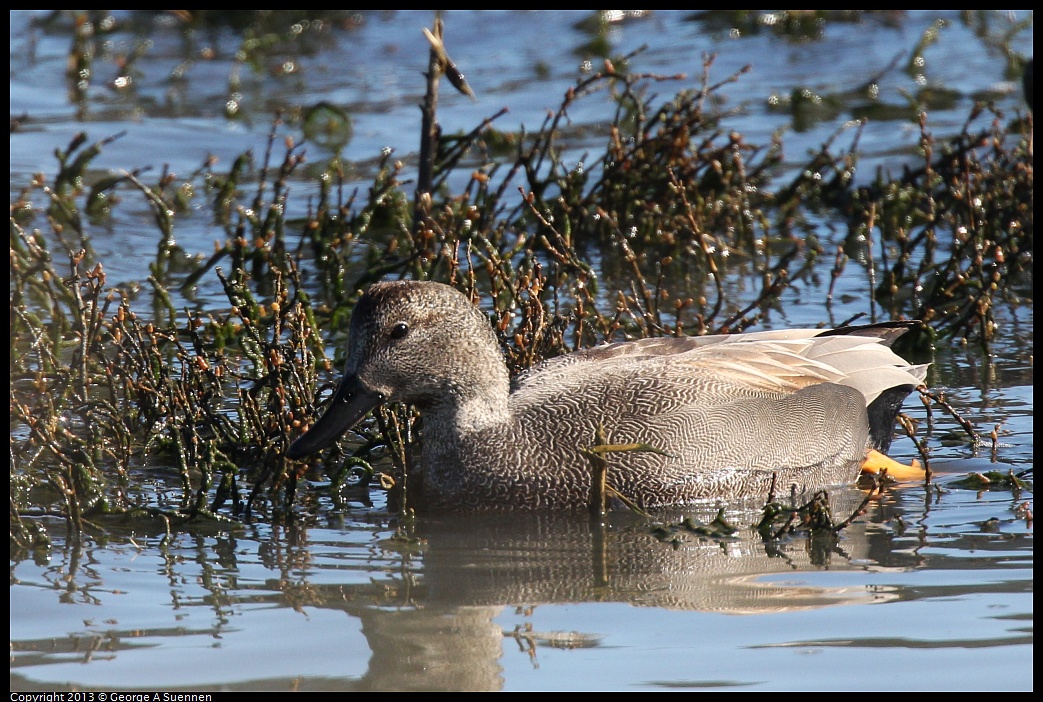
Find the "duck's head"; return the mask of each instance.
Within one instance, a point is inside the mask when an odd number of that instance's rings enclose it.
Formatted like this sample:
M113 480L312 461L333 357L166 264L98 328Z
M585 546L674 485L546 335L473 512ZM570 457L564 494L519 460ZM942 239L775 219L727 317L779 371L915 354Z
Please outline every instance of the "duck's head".
M298 459L328 447L372 409L389 402L408 402L422 408L453 402L490 380L482 375L494 374L496 382L506 382L506 372L496 339L486 317L460 292L449 286L431 282L395 281L374 284L358 301L351 318L344 375L329 406L319 420L291 445L286 455Z

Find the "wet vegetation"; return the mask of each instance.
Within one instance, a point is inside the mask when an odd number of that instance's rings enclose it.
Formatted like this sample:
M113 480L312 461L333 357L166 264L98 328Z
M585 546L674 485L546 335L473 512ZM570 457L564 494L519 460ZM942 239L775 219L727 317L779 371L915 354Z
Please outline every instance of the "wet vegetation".
M301 517L315 485L365 501L369 488L402 491L418 426L409 408L381 409L353 446L335 448L319 463L341 472L320 476L316 465L285 459L287 443L318 415L337 375L348 317L360 291L379 278L442 280L463 290L489 314L513 373L573 349L622 338L743 331L765 319L791 285L817 282L814 263L833 260L833 282L851 266L869 282L868 319L922 319L931 339L956 338L987 347L996 334L995 306L1032 302L1032 113L1002 114L988 100L977 103L957 137L933 137L929 110L918 114L922 165L857 186L858 126L838 134L789 178L779 179L783 143L753 144L731 130L713 95L743 75L717 76L708 58L700 85L642 71L638 54L609 58L569 89L538 131L499 133L493 114L468 132L450 135L419 127L423 165L415 182L391 153L380 154L367 192L345 188L345 162L333 158L314 180L312 195L294 196L288 184L300 181L309 142L351 125L332 105L310 115L276 115L265 155L245 153L225 171L207 162L187 177L148 172L138 164L98 179L90 166L101 150L119 150L119 135L95 141L85 133L57 149L54 171L25 183L10 208L11 374L11 546L46 545L46 525L60 519L75 536L116 518L148 521L169 532L183 522L226 528L261 512L275 520ZM85 226L130 202L145 202L154 218L156 253L147 282L111 285ZM574 104L606 91L614 97L602 151L571 167L561 157ZM198 259L176 245L179 220L188 207L203 205L224 231L212 254ZM177 294L202 283L223 291L228 305L204 311L176 306ZM264 37L282 36L264 13L225 20L244 23L244 43L260 56ZM436 123L437 74L449 70L452 47L433 47L426 117ZM785 514L786 526L763 525L775 539L796 520L821 519L829 510L820 503ZM822 241L813 222L824 215L847 226L836 242ZM176 465L177 479L157 491L148 470ZM81 32L78 43L83 76L91 59ZM759 287L750 301L734 291L751 280ZM825 308L831 312L832 285L821 285ZM807 18L793 18L797 32L812 31ZM183 21L210 22L216 18L198 14ZM672 98L653 97L676 83ZM853 321L828 318L823 326Z

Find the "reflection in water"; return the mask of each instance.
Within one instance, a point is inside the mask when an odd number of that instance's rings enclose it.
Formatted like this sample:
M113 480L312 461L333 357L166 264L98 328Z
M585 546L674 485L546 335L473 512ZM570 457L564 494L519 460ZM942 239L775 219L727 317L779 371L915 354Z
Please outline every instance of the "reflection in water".
M342 608L360 618L372 653L368 673L358 684L367 689L442 689L497 690L502 688L500 665L505 634L533 653L538 646L583 647L599 646L597 632L539 632L528 628L505 632L494 622L505 606L528 607L549 603L618 602L650 607L750 614L892 599L893 594L861 588L828 588L760 582L765 574L813 569L812 559L820 559L819 567L851 568L852 559L869 551L864 524L854 526L842 542L810 540L766 547L752 528L733 541L687 541L676 547L656 541L649 533L648 524L627 514L617 514L606 524L593 524L583 515L457 515L418 522L415 535L423 541L420 571L405 568L395 587L383 582L360 586L334 585L308 588L312 606ZM379 598L393 593L389 606L374 606ZM852 503L862 494L851 490Z
M97 618L83 622L88 630L59 638L20 638L12 631L12 685L21 680L16 671L68 661L112 661L124 654L184 637L209 637L218 642L240 630L243 612L261 606L291 609L313 619L316 611L340 611L357 620L369 651L365 673L352 679L295 678L275 661L257 661L255 671L239 671L239 680L259 679L297 689L320 687L419 690L495 690L503 688L501 664L505 638L534 655L539 647L579 648L600 646L600 631L534 631L530 623L505 632L497 620L506 607L516 607L523 617L538 605L553 603L618 602L636 606L742 614L776 612L891 600L895 594L856 587L817 587L763 576L820 569L861 568L872 546L865 519L847 528L840 539L801 539L768 545L749 527L732 539L719 541L693 537L673 545L655 540L646 520L625 512L612 514L600 525L581 515L473 515L418 519L413 539L399 538L388 525L347 524L341 528L275 528L272 533L246 536L181 536L156 562L152 548L140 565L134 541L68 550L40 573L39 587L58 591L60 601L98 606ZM106 626L105 613L118 591L109 583L124 569L149 578L147 596L165 599L176 620L201 607L210 609L209 625L143 626ZM862 492L851 488L833 497L835 513L862 500ZM751 524L759 517L754 510L728 516L737 524ZM189 686L213 680L204 671L190 671ZM696 516L709 522L714 508ZM681 514L658 515L672 523ZM344 651L337 655L358 656L362 651Z
M679 611L739 615L811 612L836 605L958 598L981 591L982 583L954 584L949 574L935 587L921 580L912 589L874 581L870 573L997 568L1007 559L1021 569L1032 535L972 528L958 520L950 529L927 525L932 513L954 499L944 491L915 491L924 499L887 491L837 539L807 537L768 544L749 526L727 541L692 536L676 544L658 542L645 519L617 511L597 525L583 515L458 515L417 519L410 538L403 538L386 512L370 509L327 526L287 527L251 526L234 535L182 535L160 548L158 535L118 539L53 552L50 563L12 562L11 689L37 689L43 679L81 689L209 689L499 690L507 686L503 669L512 651L530 654L535 669L551 649L587 649L601 660L629 636L606 618L547 627L543 606L616 603L654 610L667 619ZM863 492L851 487L832 494L833 514L842 518L862 500ZM790 635L768 641L768 647L800 646L806 633L796 625ZM756 522L757 511L728 511L729 521L743 526ZM1001 590L1020 595L1032 582L1012 578ZM976 502L966 491L970 505L948 512L961 521ZM714 508L684 513L709 522ZM1030 645L1031 640L1009 633L1003 642ZM656 515L668 524L678 522L681 512ZM863 639L845 636L846 645L864 645ZM47 619L33 619L28 611L47 612ZM942 556L941 542L956 558Z
M477 516L426 521L417 526L417 534L425 540L423 581L426 602L454 605L506 604L513 605L571 602L618 601L640 606L743 614L774 611L796 607L818 607L850 601L851 592L762 584L757 580L760 575L813 568L845 568L868 551L864 524L854 525L841 539L807 539L788 544L765 544L752 528L742 531L735 540L700 540L694 537L675 546L655 541L644 521L621 512L604 525L594 525L584 518L544 515L525 520L516 516ZM737 518L740 523L752 523L758 515L750 511ZM861 499L856 489L844 493ZM663 515L669 522L679 515Z

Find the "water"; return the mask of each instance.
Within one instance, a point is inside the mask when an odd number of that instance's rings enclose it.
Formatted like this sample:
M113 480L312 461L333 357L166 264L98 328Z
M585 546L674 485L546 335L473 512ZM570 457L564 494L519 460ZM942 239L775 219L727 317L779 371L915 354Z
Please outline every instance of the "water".
M1032 494L1027 491L968 489L955 483L971 472L1031 468L1033 449L1033 317L1028 303L998 308L1001 332L988 357L974 347L939 347L928 380L985 435L999 424L999 446L975 449L943 440L955 426L940 416L929 438L935 486L907 485L885 492L834 542L799 538L768 546L752 528L756 510L730 505L727 517L742 528L734 539L658 542L641 522L617 513L600 529L581 517L459 517L418 520L415 543L395 540L396 520L381 504L336 503L316 487L301 498L301 523L292 528L256 522L234 532L200 528L164 539L159 527L106 525L107 534L73 545L57 527L49 559L11 561L11 690L680 690L1032 690L1032 617ZM64 74L69 29L30 30L31 12L11 12L11 114L31 117L11 138L11 198L34 172L54 173L53 150L84 129L93 140L126 131L95 163L98 170L151 166L188 174L212 154L226 167L246 148L263 154L272 113L329 99L354 116L354 135L345 152L364 188L379 150L389 147L409 164L414 162L427 49L418 28L432 23L428 12L374 12L290 46L258 73L242 66L236 91L228 83L240 37L226 27L184 38L162 17L100 41L91 86L83 100L72 99ZM740 32L660 12L613 26L606 35L615 56L650 45L632 64L640 71L689 74L688 85L662 84L662 98L698 83L705 53L715 53L714 82L751 63L753 70L724 89L729 128L762 145L781 128L792 165L850 120L858 100L846 96L837 112L804 122L771 108L769 98L803 86L825 95L845 95L912 47L938 17L949 22L925 54L923 79L895 70L881 79L881 94L893 104L924 82L955 90L951 105L930 109L930 127L939 138L959 131L974 99L987 94L1011 114L1022 106L1019 86L1006 74L1004 54L954 12L912 12L895 22L828 23L821 39L799 41L767 31ZM592 37L574 26L586 13L449 12L445 36L451 54L480 98L477 103L444 89L438 116L445 132L469 129L504 105L511 109L498 128L536 130L592 58L577 50ZM147 208L123 207L91 236L112 280L141 280L155 254L154 225ZM861 133L862 178L879 164L895 170L914 161L919 130L913 120L872 120ZM607 97L576 104L568 148L576 161L600 149ZM790 292L769 322L777 326L808 326L824 319L821 289ZM208 252L221 233L202 211L179 218L179 242L188 252ZM1031 12L987 14L994 34L1029 20L1012 42L1016 52L1032 55ZM144 39L153 42L138 61L132 90L115 90L116 54L130 52ZM837 320L864 311L866 282L843 280L851 296L835 303ZM833 493L834 512L846 517L865 493L854 488ZM910 441L898 438L891 453L904 461L917 455ZM238 118L224 117L230 93L240 93ZM923 420L923 409L913 400L907 412Z
M155 534L57 551L46 565L23 562L12 566L12 688L244 690L257 689L355 689L584 690L726 688L757 689L1026 689L1032 686L1032 527L1012 515L1015 503L1032 495L945 489L928 497L919 486L891 492L845 532L838 544L815 544L799 539L773 550L749 529L732 542L685 540L677 548L655 541L643 528L619 517L602 534L582 519L456 517L420 523L421 545L403 547L392 542L387 519L361 508L324 516L319 524L287 532L260 527L232 536L179 535L164 549ZM956 460L943 468L962 471L991 465ZM749 513L731 513L740 524Z

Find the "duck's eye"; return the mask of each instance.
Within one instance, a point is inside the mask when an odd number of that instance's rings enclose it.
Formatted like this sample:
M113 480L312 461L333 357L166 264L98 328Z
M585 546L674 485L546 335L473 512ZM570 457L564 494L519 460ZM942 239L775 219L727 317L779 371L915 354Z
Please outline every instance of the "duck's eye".
M392 327L389 334L390 338L395 340L400 339L406 336L409 330L408 324L404 322L399 322Z

